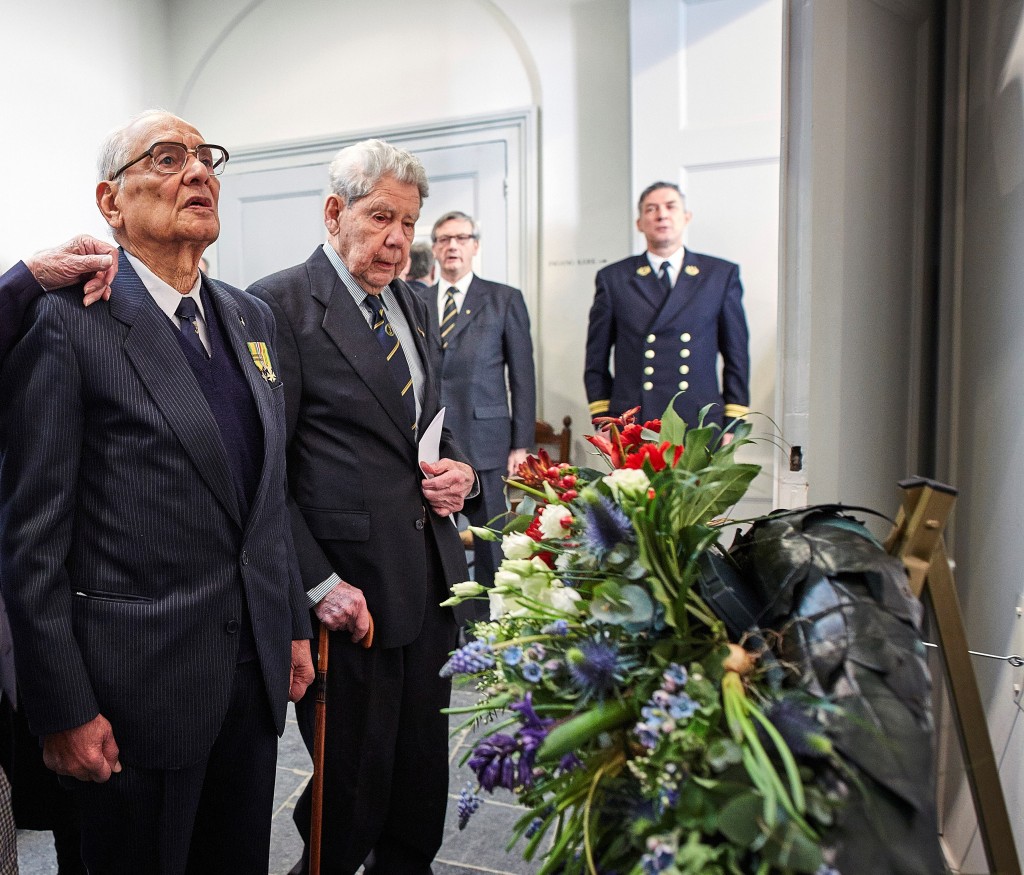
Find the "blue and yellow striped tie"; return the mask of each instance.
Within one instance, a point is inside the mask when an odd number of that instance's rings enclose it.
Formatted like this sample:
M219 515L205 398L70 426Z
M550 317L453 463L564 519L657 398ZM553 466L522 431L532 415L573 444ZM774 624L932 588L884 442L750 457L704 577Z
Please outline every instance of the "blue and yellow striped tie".
M440 329L442 341L442 347L446 349L448 346L448 336L453 330L455 326L458 313L454 296L456 291L455 287L450 286L445 293L446 297Z
M400 391L413 430L417 429L415 401L412 376L406 358L398 338L388 320L386 314L386 307L382 298L367 295L362 302L369 315L371 327L385 354L391 375Z

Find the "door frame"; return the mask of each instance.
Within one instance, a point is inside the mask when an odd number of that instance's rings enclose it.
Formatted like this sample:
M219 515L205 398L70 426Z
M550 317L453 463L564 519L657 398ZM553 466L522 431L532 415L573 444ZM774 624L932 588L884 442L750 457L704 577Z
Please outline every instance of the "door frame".
M540 336L539 268L540 264L538 174L537 109L531 107L499 113L421 123L244 147L233 152L223 175L228 176L321 163L325 166L339 149L371 137L380 138L415 153L419 150L473 145L500 140L506 144L507 163L505 189L508 224L508 283L521 288L531 313L535 338Z

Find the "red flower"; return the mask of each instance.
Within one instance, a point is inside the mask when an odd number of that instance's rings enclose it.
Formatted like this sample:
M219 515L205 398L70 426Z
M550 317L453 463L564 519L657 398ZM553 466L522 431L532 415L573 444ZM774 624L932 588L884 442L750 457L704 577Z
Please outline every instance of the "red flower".
M649 463L652 469L656 472L663 470L668 464L665 457L665 453L671 446L667 440L658 445L645 444L636 451L628 455L623 466L630 469L642 469L645 461ZM674 450L671 466L676 467L683 453L683 447L676 446Z

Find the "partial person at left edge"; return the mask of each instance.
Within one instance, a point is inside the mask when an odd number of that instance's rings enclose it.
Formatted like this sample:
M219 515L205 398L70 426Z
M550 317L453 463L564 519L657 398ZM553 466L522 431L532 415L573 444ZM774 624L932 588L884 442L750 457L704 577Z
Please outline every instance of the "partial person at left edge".
M198 259L219 233L218 196L227 150L206 142L192 125L163 111L148 111L112 132L101 149L97 204L120 247L110 300L85 309L80 285L42 295L31 305L0 373L0 577L13 633L22 704L33 732L43 738L45 760L73 793L82 815L83 857L91 875L121 875L225 872L266 875L278 737L283 729L287 700L299 698L313 677L308 639L311 631L285 504L284 398L273 348L275 326L269 307L251 296L199 274Z
M85 305L89 306L97 300L110 298L110 284L117 272L118 252L116 247L92 237L83 235L51 249L41 251L19 262L0 276L0 363L6 355L18 335L25 312L33 301L45 291L58 289L76 283L81 283Z

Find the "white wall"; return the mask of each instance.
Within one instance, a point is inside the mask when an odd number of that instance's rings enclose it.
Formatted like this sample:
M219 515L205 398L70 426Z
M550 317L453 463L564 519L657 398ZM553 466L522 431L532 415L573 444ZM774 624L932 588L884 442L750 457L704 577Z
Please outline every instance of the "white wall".
M745 460L762 466L762 474L756 479L739 511L743 516L766 513L774 507L777 430L774 424L777 341L779 222L779 180L782 131L782 68L783 0L777 0L631 0L632 196L629 217L619 217L631 230L629 246L609 255L612 260L644 249L645 241L632 225L640 192L653 181L663 179L680 183L694 217L687 231L686 247L739 263L750 335L752 424L759 443L743 450Z
M541 375L540 414L556 423L569 412L579 433L588 423L582 380L584 339L596 265L620 256L629 239L630 195L627 36L627 5L615 0L393 0L382 21L381 5L373 0L299 0L250 3L234 0L211 7L202 0L173 0L171 7L172 77L180 112L215 141L234 148L353 133L373 134L375 130L538 107L540 184L538 308L532 313ZM193 23L198 15L211 18L199 39Z
M4 137L0 138L0 164L4 169L3 207L0 211L0 262L13 263L25 255L84 231L105 235L106 227L96 208L94 192L97 147L108 130L140 110L168 102L166 52L164 42L166 8L162 0L94 0L88 3L68 3L63 0L37 0L3 4L4 49L0 54L0 104L3 108Z
M966 5L969 19L966 82L966 162L964 185L962 298L956 307L953 343L943 353L952 358L959 406L951 411L953 458L945 461L959 490L952 551L957 563L957 580L971 649L998 654L1024 654L1024 574L1024 541L1021 537L1021 501L1024 494L1024 457L1019 436L1024 432L1024 409L1020 402L1021 375L1024 371L1024 300L1022 296L1024 220L1024 13L1019 2L988 0ZM1024 822L1019 813L1024 801L1024 759L1021 754L1024 731L1019 690L1024 687L1024 670L999 661L977 658L972 661L979 683L1019 857L1024 860ZM947 838L966 872L985 871L968 795L961 781L961 793L947 811Z

